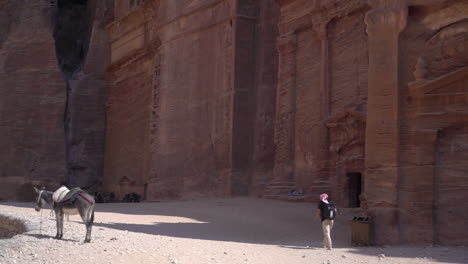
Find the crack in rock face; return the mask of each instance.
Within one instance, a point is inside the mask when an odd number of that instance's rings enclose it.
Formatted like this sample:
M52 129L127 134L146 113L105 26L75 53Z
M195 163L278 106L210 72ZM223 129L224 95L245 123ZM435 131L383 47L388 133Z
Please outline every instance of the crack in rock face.
M65 146L66 150L67 172L66 183L70 186L79 186L78 179L80 170L84 170L87 168L79 166L78 158L74 155L80 148L75 146L76 137L80 133L75 126L79 125L79 120L82 114L77 109L77 95L74 95L76 86L75 88L70 82L76 79L76 73L81 72L89 46L92 20L92 13L87 0L58 0L55 28L54 34L56 51L58 63L63 73L67 83L64 119Z

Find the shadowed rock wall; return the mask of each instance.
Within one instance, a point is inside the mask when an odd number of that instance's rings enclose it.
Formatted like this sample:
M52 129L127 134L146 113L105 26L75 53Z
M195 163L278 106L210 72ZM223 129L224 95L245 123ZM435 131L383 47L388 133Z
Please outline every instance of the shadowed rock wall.
M1 29L0 36L0 173L0 199L21 199L24 191L21 186L29 186L33 182L63 181L66 171L63 121L66 98L66 83L60 68L57 63L57 58L55 50L55 41L53 37L54 27L53 18L57 8L48 1L8 1L2 0L0 4ZM32 192L32 188L26 191Z
M276 45L276 41L278 36L279 6L271 1L260 1L256 35L256 75L254 117L254 130L252 146L252 179L250 188L250 194L255 195L261 195L267 184L271 181L274 164L274 155L275 151L274 136L274 129L276 110L276 95L278 64L278 54Z
M89 0L63 6L62 29L56 33L56 44L58 54L63 54L61 63L67 82L67 100L64 124L67 165L66 182L70 187L79 186L83 188L89 187L93 189L102 188L103 163L104 159L105 115L105 106L107 94L107 68L110 63L110 47L108 34L104 27L113 19L113 1L107 0ZM74 45L78 46L74 50L70 47ZM66 50L59 53L60 49Z
M112 16L112 1L76 0L45 1L19 1L1 0L0 5L0 114L1 156L0 171L1 191L0 199L29 200L33 184L50 186L54 188L61 184L85 187L98 181L102 177L105 117L105 70L108 64L109 50L104 27Z

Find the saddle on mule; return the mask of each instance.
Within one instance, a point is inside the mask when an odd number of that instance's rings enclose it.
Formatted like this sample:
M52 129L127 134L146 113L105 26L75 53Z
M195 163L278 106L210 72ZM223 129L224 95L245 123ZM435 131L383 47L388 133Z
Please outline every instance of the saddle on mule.
M95 201L93 197L84 192L81 188L77 187L70 190L67 187L63 186L54 192L53 197L54 202L55 202L60 205L64 205L73 204L79 196L80 196L88 202L89 203L94 205Z

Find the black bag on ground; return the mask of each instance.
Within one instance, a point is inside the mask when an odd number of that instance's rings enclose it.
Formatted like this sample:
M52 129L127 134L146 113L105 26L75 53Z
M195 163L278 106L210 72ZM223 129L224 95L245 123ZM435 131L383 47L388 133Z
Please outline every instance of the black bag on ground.
M334 220L336 216L336 208L334 204L330 203L329 204L325 204L324 217L326 219Z

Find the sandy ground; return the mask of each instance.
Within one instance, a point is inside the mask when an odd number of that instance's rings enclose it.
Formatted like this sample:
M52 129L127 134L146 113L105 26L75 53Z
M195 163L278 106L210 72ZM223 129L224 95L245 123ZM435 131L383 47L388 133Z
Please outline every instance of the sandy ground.
M84 244L85 228L78 216L70 216L69 221L65 221L63 240L52 239L55 234L55 218L50 216L50 210L42 210L42 214L34 211L32 203L0 203L0 213L25 220L30 230L11 239L0 239L0 263L168 263L172 264L247 263L343 264L352 263L362 264L367 263L403 264L428 263L468 263L468 248L464 247L350 247L350 226L348 221L353 213L345 209L341 210L333 232L334 248L331 252L321 248L321 231L319 223L313 222L314 204L284 202L242 198L150 203L124 204L97 204L92 243Z

